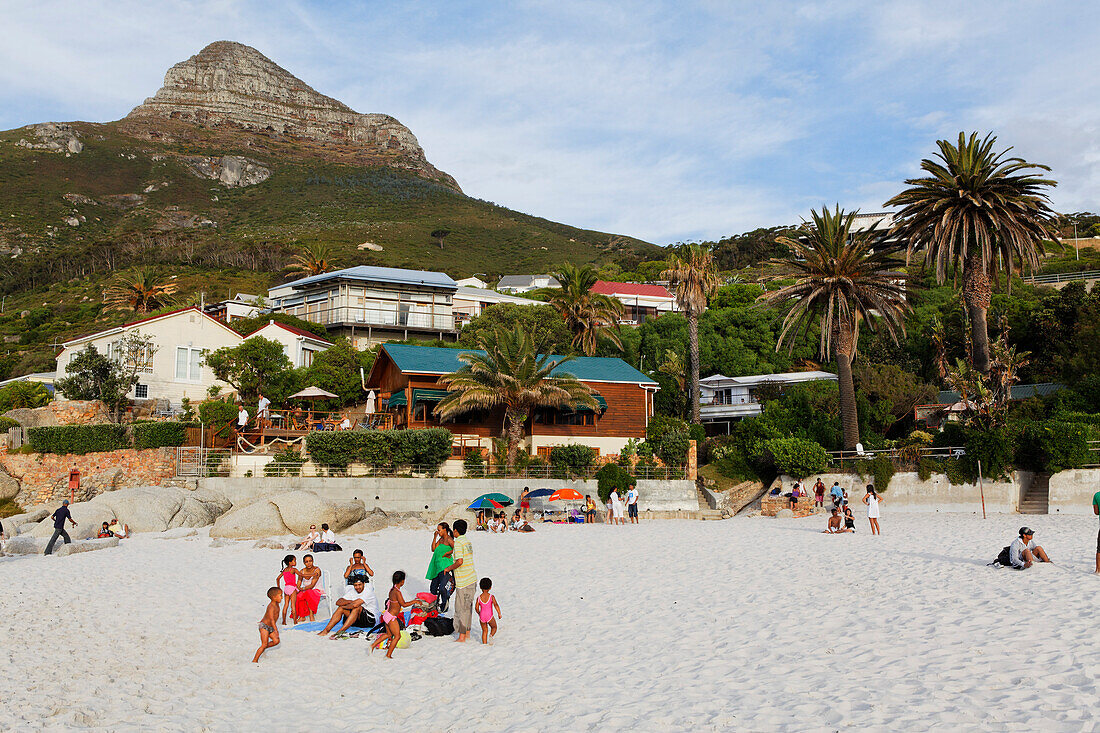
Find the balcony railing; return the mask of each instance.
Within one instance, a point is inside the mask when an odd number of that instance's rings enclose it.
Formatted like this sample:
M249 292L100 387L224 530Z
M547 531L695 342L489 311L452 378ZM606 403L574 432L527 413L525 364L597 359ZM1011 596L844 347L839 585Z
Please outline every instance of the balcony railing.
M428 312L398 308L370 308L351 306L337 306L329 308L302 306L295 306L282 309L287 313L312 322L325 325L341 323L433 331L454 331L456 327L454 315L450 312Z

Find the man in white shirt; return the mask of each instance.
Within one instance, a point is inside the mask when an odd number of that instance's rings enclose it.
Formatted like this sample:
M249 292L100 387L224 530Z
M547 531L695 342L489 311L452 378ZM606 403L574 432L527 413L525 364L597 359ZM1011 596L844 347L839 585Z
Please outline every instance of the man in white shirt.
M248 423L249 415L243 404L240 406L237 421L238 431L243 430Z
M1010 545L1008 549L1008 557L1010 566L1020 570L1030 568L1035 561L1051 563L1049 558L1042 547L1037 545L1033 539L1034 531L1026 526L1020 529L1019 536Z
M261 393L259 395L257 407L258 407L256 415L257 421L269 419L271 401Z
M342 548L337 544L335 535L327 523L322 523L319 540L314 543L313 547L314 551L320 552L329 551L340 551Z
M636 524L639 522L638 513L638 502L639 494L635 484L631 484L626 496L628 515L630 522Z
M374 594L373 588L369 587L360 579L356 579L351 587L347 589L341 598L336 601L336 608L328 624L317 634L325 635L343 619L343 625L331 635L333 639L353 625L359 628L371 628L376 624L379 614L378 602Z
M349 416L345 416L339 425L339 430L347 430L351 429L352 422Z

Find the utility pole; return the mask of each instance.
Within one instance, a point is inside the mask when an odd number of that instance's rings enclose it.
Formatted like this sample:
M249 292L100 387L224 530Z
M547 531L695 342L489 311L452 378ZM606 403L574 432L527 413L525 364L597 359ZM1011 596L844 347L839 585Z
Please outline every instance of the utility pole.
M1076 255L1076 260L1079 261L1079 246L1077 230L1077 223L1075 218L1074 223L1074 236Z

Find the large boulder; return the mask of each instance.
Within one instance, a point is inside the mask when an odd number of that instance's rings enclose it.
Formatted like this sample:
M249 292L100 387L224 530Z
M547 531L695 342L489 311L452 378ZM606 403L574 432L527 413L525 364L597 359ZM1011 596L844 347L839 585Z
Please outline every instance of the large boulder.
M61 556L66 556L78 553L93 551L119 546L119 539L114 537L77 541L66 544L59 548L55 544L54 554Z
M25 428L74 424L88 425L93 424L102 424L110 422L110 417L105 404L100 401L55 400L45 406L38 408L19 408L7 411L4 416L14 419Z
M3 524L8 535L13 535L17 534L22 526L31 524L35 524L50 516L50 511L43 507L39 507L30 510L25 513L16 515L3 519Z
M4 552L9 555L19 555L42 554L48 541L46 538L36 537L25 535L24 536L12 537L3 543Z
M361 520L366 514L365 506L361 501L345 502L332 502L312 492L306 491L292 491L273 496L270 500L277 506L283 522L294 534L306 534L312 524L319 527L322 523L328 523L334 532L339 532Z
M219 517L210 531L210 536L216 538L241 539L257 539L292 534L284 523L278 507L270 501L260 500L249 504L234 508Z
M74 527L66 521L66 530L72 540L80 540L94 538L98 533L103 522L112 522L115 518L113 511L107 506L94 502L85 502L70 505L70 510L72 517L78 524ZM54 530L51 518L47 518L36 526L30 536L50 538Z
M151 486L122 489L98 496L92 501L110 508L121 523L128 524L133 532L159 532L180 527L191 528L209 526L230 507L229 501L223 496L214 492L191 491L175 487L158 487Z
M0 467L0 501L13 499L18 495L20 488L20 484L18 480L10 476Z

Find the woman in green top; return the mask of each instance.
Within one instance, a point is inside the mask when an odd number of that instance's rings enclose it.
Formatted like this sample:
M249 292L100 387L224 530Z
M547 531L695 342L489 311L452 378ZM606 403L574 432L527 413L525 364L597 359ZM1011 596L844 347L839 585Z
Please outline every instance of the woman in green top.
M449 526L445 521L438 525L432 541L432 549L433 555L429 565L426 577L431 581L430 592L438 597L440 610L445 613L453 582L450 574L442 571L452 564L452 554L454 542L453 535Z

